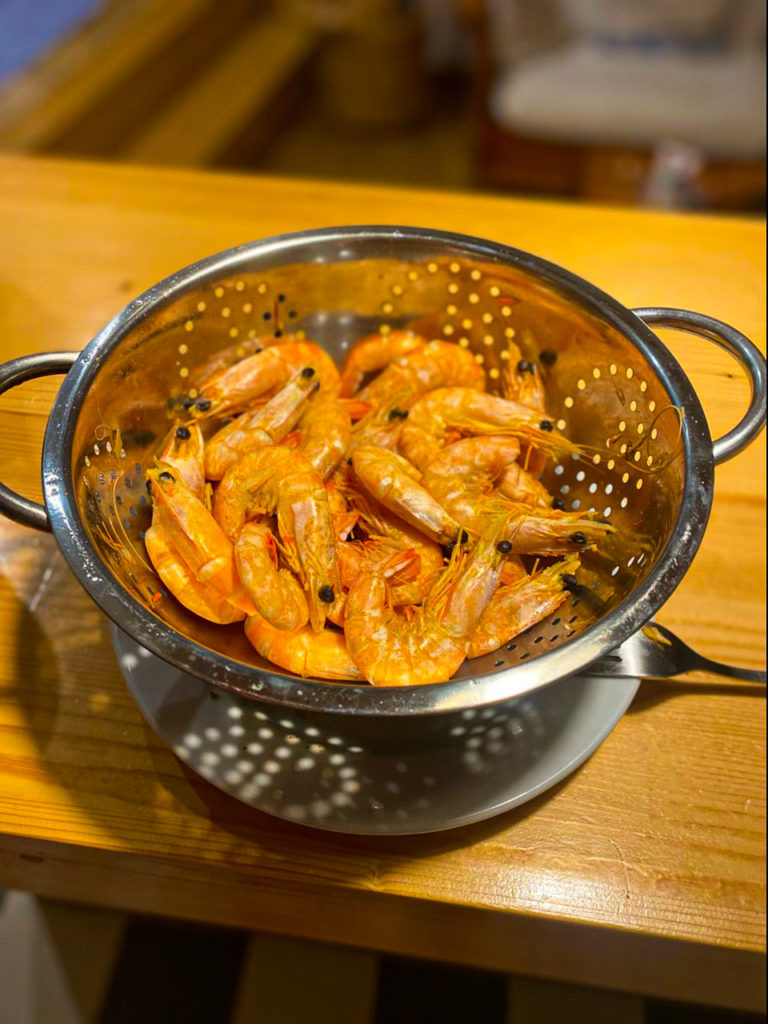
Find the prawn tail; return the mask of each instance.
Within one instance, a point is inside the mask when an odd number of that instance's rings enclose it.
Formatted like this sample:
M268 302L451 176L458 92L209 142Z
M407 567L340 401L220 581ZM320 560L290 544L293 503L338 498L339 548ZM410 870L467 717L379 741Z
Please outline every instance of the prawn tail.
M342 397L337 400L341 406L345 409L352 422L355 423L361 420L371 412L372 408L372 403L353 397Z
M378 570L386 579L390 587L412 582L417 579L421 570L421 557L412 547L394 552L380 563Z

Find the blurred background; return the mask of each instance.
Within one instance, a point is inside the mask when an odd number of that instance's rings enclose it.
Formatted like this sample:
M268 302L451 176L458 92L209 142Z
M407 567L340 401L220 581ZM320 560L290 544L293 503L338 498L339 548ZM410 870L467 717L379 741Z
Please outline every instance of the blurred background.
M6 151L403 184L542 195L665 208L765 212L765 1L757 0L265 0L0 0L0 150Z

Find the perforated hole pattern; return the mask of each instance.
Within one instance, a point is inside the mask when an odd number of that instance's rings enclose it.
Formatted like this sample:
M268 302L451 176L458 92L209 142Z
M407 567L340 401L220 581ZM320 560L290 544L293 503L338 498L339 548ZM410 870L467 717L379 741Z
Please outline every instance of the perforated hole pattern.
M454 256L353 259L355 253L339 249L335 258L252 269L204 284L154 310L131 329L106 361L84 403L76 430L73 455L78 501L92 541L120 585L180 633L239 662L275 672L250 649L241 626L219 627L200 622L166 593L147 560L142 541L151 510L145 489L145 471L185 397L192 397L212 357L233 362L254 350L261 335L306 338L324 346L339 363L356 339L375 330L385 332L407 326L431 339L439 338L469 349L486 371L489 390L497 390L512 337L545 378L550 415L558 428L583 447L583 455L550 463L543 481L571 510L592 513L618 529L598 551L586 554L578 577L579 589L556 613L499 650L462 666L458 678L500 671L573 639L588 625L615 608L650 570L675 521L682 491L680 416L651 367L627 337L565 296L521 269ZM257 693L261 682L256 674L251 687Z

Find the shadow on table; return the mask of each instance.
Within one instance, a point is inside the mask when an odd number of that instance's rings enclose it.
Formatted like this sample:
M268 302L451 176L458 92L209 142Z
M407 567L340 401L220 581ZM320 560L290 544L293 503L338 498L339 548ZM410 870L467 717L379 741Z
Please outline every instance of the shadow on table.
M200 801L205 805L207 818L240 839L258 837L263 842L263 832L285 837L292 843L299 837L304 854L310 847L319 850L344 850L370 854L378 858L392 856L408 859L427 857L474 845L497 836L534 814L560 793L581 770L577 769L567 778L549 788L546 792L513 809L483 821L422 835L379 835L361 836L323 830L287 821L246 806L242 802L211 785L186 766L181 765L183 780L173 780L170 785L175 795L194 813L200 813ZM147 726L148 742L155 736L152 730ZM365 865L358 865L366 875ZM354 869L354 861L347 865Z
M637 693L626 713L637 713L669 699L697 695L710 695L739 696L766 699L766 684L740 682L736 681L719 683L700 682L684 679L676 680L643 680Z
M579 769L538 797L488 820L426 835L356 837L296 825L255 810L218 789L183 765L147 724L121 676L110 640L108 621L77 584L50 537L36 540L37 570L29 575L28 592L9 602L17 615L14 672L17 698L48 773L63 787L99 831L109 831L124 848L151 854L172 848L192 858L200 857L194 835L203 848L211 837L211 824L226 835L215 834L215 856L241 863L252 861L256 850L270 849L276 856L294 860L300 847L300 860L306 864L323 851L347 851L358 856L334 864L334 877L353 878L395 868L400 860L427 857L490 840L523 822L557 796L579 774ZM736 693L759 697L765 689L737 684L645 683L629 709L634 714L670 697L693 693ZM197 817L190 833L189 814ZM0 575L0 587L8 582Z
M271 848L280 856L295 857L297 837L301 836L302 860L311 860L315 851L343 850L359 854L335 869L349 878L379 870L373 861L359 860L362 853L377 858L424 857L474 844L503 832L534 813L554 797L567 782L561 783L524 805L486 821L428 835L404 837L352 837L293 824L254 810L219 790L184 766L146 723L121 676L109 636L109 622L80 588L50 537L35 537L34 571L30 570L26 592L8 600L15 616L14 693L44 764L44 771L62 787L99 832L109 832L125 848L150 854L178 844L178 834L189 830L188 814L196 815L202 843L210 832L209 822L229 835L228 840L216 839L217 854L226 859L228 847L235 860L249 860L248 847ZM194 842L180 845L187 855L195 856ZM0 587L11 584L0 574Z

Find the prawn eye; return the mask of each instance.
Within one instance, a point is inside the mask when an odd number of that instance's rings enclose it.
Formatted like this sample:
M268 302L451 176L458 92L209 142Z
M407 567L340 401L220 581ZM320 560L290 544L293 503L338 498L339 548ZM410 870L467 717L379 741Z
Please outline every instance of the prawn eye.
M335 598L333 587L327 584L320 587L318 593L318 597L323 603L332 604Z
M503 554L507 554L511 551L512 547L511 542L507 540L503 540L497 544L497 551Z
M211 407L212 404L210 400L204 399L196 399L196 405L199 411L204 412L208 411Z
M563 574L560 578L565 589L573 593L575 593L581 588L573 574Z
M315 369L310 366L302 368L301 373L301 377L308 379L315 375Z
M517 364L516 369L518 373L533 373L535 368L533 364L529 360L521 359Z
M570 539L573 543L579 545L583 545L587 543L587 539L584 533L579 531L572 534Z
M184 400L182 404L184 409L189 409L196 405L196 399L189 397Z
M158 479L161 480L173 482L174 478L173 474L167 471L162 471L159 475Z
M191 438L191 433L189 429L185 427L181 426L176 429L175 435L177 439L182 440L187 440Z
M541 363L548 367L553 366L558 357L557 353L551 349L546 349L540 352L539 357Z
M389 412L388 417L389 420L392 421L396 419L404 419L408 417L408 412L395 407Z
M549 432L553 431L553 425L551 421L547 419L545 419L540 422L539 427L541 430Z
M560 497L555 497L552 501L552 508L558 510L565 511L567 506L565 501Z

